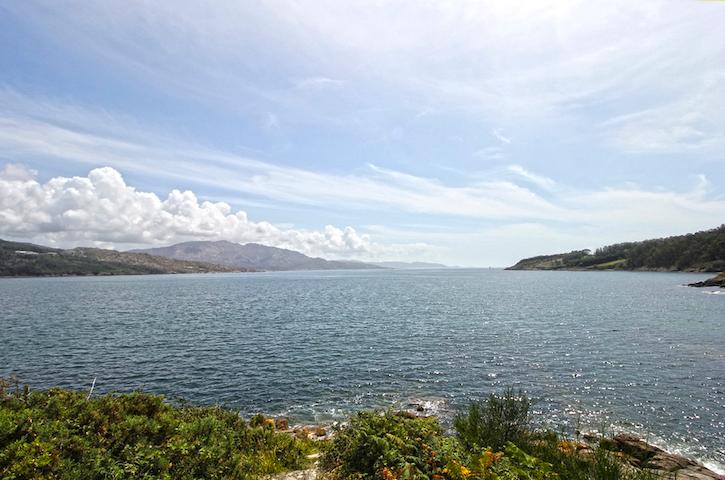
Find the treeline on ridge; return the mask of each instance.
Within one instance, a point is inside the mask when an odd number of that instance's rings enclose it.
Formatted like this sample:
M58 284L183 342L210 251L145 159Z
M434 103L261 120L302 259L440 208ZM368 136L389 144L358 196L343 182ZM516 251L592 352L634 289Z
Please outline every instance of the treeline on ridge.
M612 269L716 272L725 271L725 224L713 229L689 234L635 242L627 242L610 245L594 250L579 250L561 254L532 257L520 261L509 269L543 269L547 270L564 269Z

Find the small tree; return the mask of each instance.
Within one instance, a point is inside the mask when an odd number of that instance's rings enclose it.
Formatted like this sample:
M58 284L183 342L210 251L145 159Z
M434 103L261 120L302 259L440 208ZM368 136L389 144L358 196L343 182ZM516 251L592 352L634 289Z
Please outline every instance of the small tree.
M511 441L516 444L520 444L525 441L531 431L531 418L529 413L532 402L522 391L515 392L512 388L508 388L500 395L491 394L485 401L475 402L470 405L467 413L457 416L453 423L462 444L470 451L478 450L489 447L496 451L502 450L507 442Z

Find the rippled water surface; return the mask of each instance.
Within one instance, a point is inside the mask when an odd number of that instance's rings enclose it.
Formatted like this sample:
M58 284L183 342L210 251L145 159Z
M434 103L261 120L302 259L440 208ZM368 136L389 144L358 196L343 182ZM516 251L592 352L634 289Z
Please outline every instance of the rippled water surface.
M707 295L704 290L680 286L708 275L616 272L520 272L458 269L454 270L367 271L18 279L0 279L0 376L12 375L35 387L61 386L87 389L97 376L96 391L143 389L200 403L222 403L248 414L259 411L289 415L298 422L325 421L339 418L356 409L429 401L447 413L471 400L508 386L521 387L538 400L536 407L557 428L570 431L614 426L645 435L651 440L720 466L725 465L725 295Z

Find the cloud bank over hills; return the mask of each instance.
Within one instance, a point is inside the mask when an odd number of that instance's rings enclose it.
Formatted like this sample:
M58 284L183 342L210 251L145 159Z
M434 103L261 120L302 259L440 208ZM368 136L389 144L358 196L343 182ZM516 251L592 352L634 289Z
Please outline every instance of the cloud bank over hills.
M241 243L254 242L297 250L307 254L341 256L354 258L376 254L406 253L406 249L413 250L421 246L384 246L372 242L368 235L359 235L353 227L338 228L329 224L319 231L284 229L265 221L255 222L249 220L246 211L235 211L225 202L199 201L194 192L173 190L163 200L153 193L139 191L126 184L120 173L111 167L96 168L90 171L87 177L56 177L41 185L35 178L36 173L20 165L8 164L0 173L0 234L17 238L27 238L53 246L72 246L80 244L117 247L176 243L181 241L204 239L213 240L224 239Z
M309 255L348 259L432 258L435 254L446 256L444 245L453 250L456 241L473 241L454 232L432 232L391 231L385 227L368 226L371 233L359 233L353 226L339 227L327 225L317 231L276 225L267 221L251 221L244 210L235 210L226 202L201 201L193 191L173 189L163 200L155 193L141 191L127 184L120 172L111 167L94 168L84 177L54 177L43 183L37 180L37 173L19 164L6 164L0 172L0 235L62 247L82 245L123 248L163 245L192 240L227 240L240 243L254 242L299 251ZM657 228L676 228L684 232L714 223L716 218L725 218L725 200L708 198L709 184L703 175L690 192L645 191L634 185L591 192L572 189L514 166L508 170L542 188L540 193L503 181L496 183L502 191L521 192L526 203L540 202L550 206L544 210L529 209L530 222L513 222L483 232L475 241L501 249L504 243L520 244L523 251L526 245L558 235L540 222L558 217L559 222L572 224L592 237L609 228L636 228L638 222L655 232ZM443 202L447 191L461 193L450 198L448 214L478 218L501 215L511 217L511 212L521 207L510 197L508 215L488 203L489 199L472 187L457 189L396 172L386 172L392 185L380 184L392 190L395 184L401 197L418 191L422 198L429 195L431 201ZM403 238L401 243L381 243L372 240L373 236ZM349 192L343 192L337 201L344 202ZM590 240L584 236L579 242Z

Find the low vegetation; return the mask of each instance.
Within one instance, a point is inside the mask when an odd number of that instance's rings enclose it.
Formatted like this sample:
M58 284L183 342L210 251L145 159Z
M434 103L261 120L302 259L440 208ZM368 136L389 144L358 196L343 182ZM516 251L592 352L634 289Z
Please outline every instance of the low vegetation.
M319 464L320 478L330 479L527 480L549 479L596 480L641 480L654 477L645 471L626 466L615 454L603 448L588 448L552 433L536 430L531 424L530 401L524 394L510 390L472 405L454 421L455 435L446 434L435 417L421 418L405 412L359 412L327 442L314 442L274 430L274 422L259 415L246 422L235 412L217 407L174 406L164 401L163 397L140 393L89 397L85 393L59 389L31 392L3 381L0 385L0 478L8 480L33 479L236 479L269 478L276 473L310 467L309 454L315 450L323 451Z
M486 401L472 404L467 412L458 416L454 423L456 435L444 435L435 418L419 418L399 412L362 412L353 417L349 424L337 433L322 458L321 467L332 479L394 479L510 480L567 479L576 480L641 480L655 478L651 473L626 466L616 455L602 448L588 448L550 432L542 432L533 428L529 412L531 403L525 395L510 390L499 396L491 395Z
M602 247L593 252L589 250L576 250L568 253L533 257L522 260L509 269L516 270L536 270L579 269L602 270L610 269L637 270L689 271L712 272L725 271L725 224L717 228L685 235L634 242L621 243Z
M60 389L30 392L4 383L0 387L0 478L5 480L46 479L249 479L283 471L303 468L308 465L307 454L311 451L310 443L275 431L274 426L257 418L247 423L236 412L216 407L171 406L159 396L137 393L86 398L88 394Z

